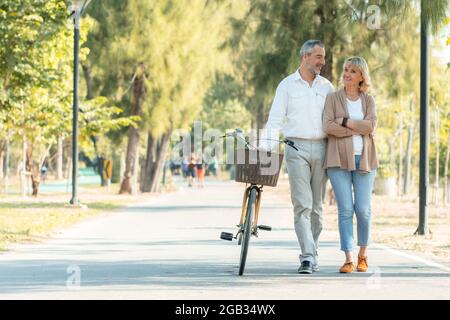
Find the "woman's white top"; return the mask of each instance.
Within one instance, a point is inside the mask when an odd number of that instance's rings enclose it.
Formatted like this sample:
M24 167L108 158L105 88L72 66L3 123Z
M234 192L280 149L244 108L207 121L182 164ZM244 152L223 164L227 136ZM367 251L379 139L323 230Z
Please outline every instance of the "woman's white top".
M349 114L349 118L353 120L363 120L364 116L362 108L362 103L360 97L357 101L352 101L347 98L347 106ZM357 155L361 155L363 150L363 140L361 135L353 135L353 142L354 154Z

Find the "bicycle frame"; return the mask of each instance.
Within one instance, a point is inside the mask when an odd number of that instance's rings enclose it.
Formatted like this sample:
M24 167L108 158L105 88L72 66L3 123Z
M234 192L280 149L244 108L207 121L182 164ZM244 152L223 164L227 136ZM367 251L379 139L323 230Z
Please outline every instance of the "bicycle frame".
M247 213L248 200L250 196L252 189L256 189L257 193L257 196L255 206L255 212L254 217L252 223L252 234L256 236L257 234L257 228L256 228L259 216L259 212L261 200L261 194L263 190L263 186L259 186L255 184L250 184L250 186L247 186L244 192L243 199L242 210L240 220L238 227L240 227L238 234L237 233L236 238L242 230Z

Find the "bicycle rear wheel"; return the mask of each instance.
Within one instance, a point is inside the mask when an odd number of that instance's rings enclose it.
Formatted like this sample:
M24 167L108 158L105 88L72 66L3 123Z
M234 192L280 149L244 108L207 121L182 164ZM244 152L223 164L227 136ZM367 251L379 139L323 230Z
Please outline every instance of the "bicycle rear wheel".
M255 206L257 191L256 189L252 189L249 198L247 208L246 216L243 229L242 236L241 253L240 257L239 272L239 276L243 275L245 267L248 250L249 242L251 235L252 224Z

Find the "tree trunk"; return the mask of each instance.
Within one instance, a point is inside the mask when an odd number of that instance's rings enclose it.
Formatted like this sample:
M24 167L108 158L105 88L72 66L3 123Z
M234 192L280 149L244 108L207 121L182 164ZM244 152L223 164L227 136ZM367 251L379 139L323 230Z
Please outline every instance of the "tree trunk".
M6 151L6 141L0 141L0 184L1 182L0 189L0 194L7 193L3 190L4 188L4 182L6 179L5 171L4 168L4 164L6 157L5 155Z
M435 172L435 182L434 187L435 191L433 201L436 206L438 203L439 183L439 145L440 147L439 138L439 109L436 105L434 116L435 137L435 149L436 153Z
M140 139L139 129L132 126L130 126L128 132L128 140L126 162L124 177L121 184L119 194L127 193L132 194L134 191L132 187L132 177L137 178L134 176L135 170L135 165L139 155L138 151L139 147L139 137ZM133 96L131 110L131 116L142 116L142 101L144 97L144 65L140 64L133 81Z
M131 194L133 190L132 189L132 178L133 178L136 160L138 158L139 138L139 133L137 129L130 127L128 137L127 153L126 160L126 164L125 168L124 177L122 181L120 189L119 194L127 193Z
M321 71L321 75L327 79L331 82L333 81L332 67L333 63L333 55L331 50L328 50L326 54L325 60L326 62L325 66L323 67ZM332 47L330 46L329 46L330 48Z
M0 179L3 180L4 178L4 169L3 171L4 163L4 151L3 147L0 146ZM1 145L1 141L0 143Z
M39 191L40 179L39 174L33 174L31 175L32 189L32 195L33 197L37 197Z
M403 194L407 194L409 191L410 182L411 178L411 166L412 150L415 127L415 123L411 123L408 129L408 137L406 150L405 161L405 174L403 188Z
M48 159L43 159L48 161L44 162L47 164L48 173L48 177L49 176L51 172L54 176L55 170L54 164L53 157L50 157L50 155L46 158Z
M169 139L172 133L172 130L165 133L156 141L151 134L152 133L148 133L147 149L146 158L143 164L141 171L141 181L140 188L142 192L156 192L159 190L159 186L160 180L168 145Z
M98 157L97 160L98 171L101 181L101 186L107 186L107 178L104 174L106 159L102 157Z
M389 141L390 158L389 159L389 172L395 172L396 165L395 158L395 143L397 139L397 135L401 134L401 130L397 129L397 131L393 134L391 139ZM394 180L395 188L397 188L398 189L397 180ZM397 195L398 194L398 190L394 190L393 195Z
M121 182L124 177L124 174L126 165L126 161L125 152L121 151L120 156L120 174L119 172L120 179L119 179Z
M66 178L64 179L70 179L71 172L72 166L72 161L71 154L68 154L66 161L66 165L64 177Z
M25 197L27 193L27 143L25 134L25 130L23 130L22 135L22 158L20 174L20 178L21 184L20 182L21 189L21 193L22 197Z
M405 175L403 183L403 194L407 194L409 190L410 183L411 177L411 167L412 149L414 136L415 126L416 124L414 119L411 119L409 124L408 131L407 145L406 149L405 162ZM416 100L412 96L409 102L409 111L412 115L413 111L414 101Z
M26 152L26 168L27 172L29 172L31 178L32 188L32 196L36 197L38 195L40 182L40 170L34 165L33 156L33 148L30 146L28 146Z
M7 139L6 137L4 148L2 148L3 152L2 161L3 159L2 167L0 167L1 172L2 170L3 183L2 187L0 189L6 194L7 194L9 174L9 170L10 148L9 143L10 145L9 137L9 133L7 137Z
M448 134L446 153L445 163L444 172L444 187L443 200L445 207L448 203L448 192L449 194L448 185L448 170L450 154L450 134Z
M56 175L58 180L62 180L63 178L63 141L62 137L58 137L57 152L57 156Z
M139 151L136 156L135 159L133 170L133 174L131 180L131 188L132 192L131 193L132 195L136 195L138 190L138 179L139 165L141 160L140 158Z
M91 75L89 66L82 64L82 69L86 84L86 99L89 100L93 98L93 92L92 87L93 89L93 83Z
M152 178L154 175L155 166L154 165L156 157L156 142L150 132L148 134L147 141L146 158L142 165L141 171L140 190L143 192L150 192L152 182Z
M390 153L389 168L391 172L396 172L394 171L395 167L395 144L396 136L394 135L395 136L391 139L390 140L389 147L390 145Z
M338 39L337 33L340 32L336 29L334 24L337 18L337 11L336 9L337 5L336 1L328 1L326 2L320 2L316 9L314 13L319 19L320 23L315 31L315 39L320 39L324 42L325 46L326 53L325 60L325 66L322 67L321 72L321 76L325 77L331 82L333 82L333 49L335 46L336 39Z
M403 157L402 159L403 153L403 122L402 113L400 110L399 115L399 128L400 132L399 137L399 155L398 182L398 195L401 196L403 191L401 187L400 187L402 183L403 179Z
M117 147L111 144L112 169L112 174L109 180L110 184L112 183L116 183L121 181L119 173L120 160L119 157Z

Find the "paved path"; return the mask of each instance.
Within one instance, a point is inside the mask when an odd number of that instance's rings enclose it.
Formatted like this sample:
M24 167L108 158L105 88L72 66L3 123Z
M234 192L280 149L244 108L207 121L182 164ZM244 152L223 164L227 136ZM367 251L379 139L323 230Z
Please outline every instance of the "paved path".
M260 238L252 238L245 276L237 276L239 249L235 241L230 242L219 240L220 231L234 232L239 215L243 185L232 182L208 181L205 189L182 188L175 193L165 194L144 204L132 206L111 216L89 220L59 234L47 243L17 246L11 252L0 255L0 299L367 299L450 299L450 267L427 260L418 255L376 246L370 248L370 269L368 273L339 274L337 270L342 262L342 254L338 249L338 235L334 232L323 232L320 253L321 271L310 276L296 274L299 249L293 227L291 205L276 200L268 187L264 194L260 223L273 226L273 232L260 231Z

